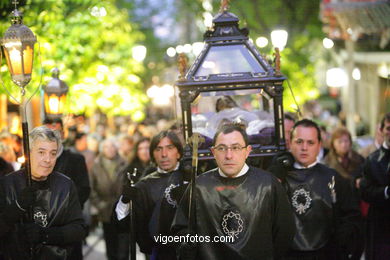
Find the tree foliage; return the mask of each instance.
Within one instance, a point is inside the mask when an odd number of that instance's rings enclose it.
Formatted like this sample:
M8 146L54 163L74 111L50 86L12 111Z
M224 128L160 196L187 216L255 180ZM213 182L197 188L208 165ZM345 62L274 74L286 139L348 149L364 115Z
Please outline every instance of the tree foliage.
M42 63L44 82L50 79L50 70L55 67L60 68L62 78L70 87L67 107L69 112L91 114L96 108L109 115L137 115L138 119L142 118L142 112L147 99L144 93L141 77L145 70L144 65L132 58L132 47L143 41L145 36L138 28L136 24L129 22L128 10L118 8L113 0L108 1L90 0L58 0L54 1L34 0L28 0L24 8L24 23L34 32L38 39L40 47L40 57ZM34 74L30 89L39 84L40 72L40 65L37 58L34 65ZM1 28L5 30L9 26L9 22L3 19Z

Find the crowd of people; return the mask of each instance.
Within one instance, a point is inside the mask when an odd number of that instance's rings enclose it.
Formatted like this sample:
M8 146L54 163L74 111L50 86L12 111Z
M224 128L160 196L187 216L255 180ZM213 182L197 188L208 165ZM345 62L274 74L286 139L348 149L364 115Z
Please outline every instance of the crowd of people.
M362 255L368 260L390 259L390 112L379 123L374 144L359 151L355 150L350 132L341 126L327 133L325 128L310 119L298 119L286 113L284 123L286 150L276 154L265 170L255 167L247 160L252 149L242 125L231 123L220 126L216 131L210 148L216 166L198 174L194 186L191 180L191 169L186 168L182 160L184 152L182 134L176 126L154 131L108 135L103 132L88 133L75 129L65 129L62 120L45 119L43 124L30 132L30 168L17 159L22 156L21 141L16 135L5 133L0 134L0 260L39 259L83 259L82 248L86 236L97 226L102 227L107 259L112 260L129 259L130 244L136 242L147 259L167 260L183 259L219 260L224 259L274 259L293 260L360 259ZM133 241L128 234L134 233ZM26 178L30 169L31 178Z

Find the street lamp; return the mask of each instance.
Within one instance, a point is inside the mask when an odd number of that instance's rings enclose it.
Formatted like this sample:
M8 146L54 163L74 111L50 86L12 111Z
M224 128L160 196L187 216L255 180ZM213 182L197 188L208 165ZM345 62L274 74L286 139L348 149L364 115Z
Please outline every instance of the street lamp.
M275 30L271 32L271 40L272 44L275 48L279 48L280 51L282 51L286 45L288 37L288 32L284 30Z
M11 26L6 31L3 38L1 38L1 48L5 56L12 80L21 90L21 98L20 102L10 94L10 93L3 83L2 84L9 94L17 103L21 105L23 140L24 155L26 164L25 164L27 179L27 185L31 185L32 181L31 176L31 169L29 151L29 140L28 125L26 115L26 105L31 99L33 95L25 102L25 96L26 92L25 87L30 81L32 72L34 52L34 45L37 41L36 37L30 29L22 23L22 15L16 8L17 1L14 1L15 9L12 13L11 20Z
M44 103L45 113L48 118L60 118L63 114L66 100L66 96L69 88L65 82L59 79L59 74L60 72L58 68L54 68L52 71L52 79L48 82L46 86L43 86L44 94Z

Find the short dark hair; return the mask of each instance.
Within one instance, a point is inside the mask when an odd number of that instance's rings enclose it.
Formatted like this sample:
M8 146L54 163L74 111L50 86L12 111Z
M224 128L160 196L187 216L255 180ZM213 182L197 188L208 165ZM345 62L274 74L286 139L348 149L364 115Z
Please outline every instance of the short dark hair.
M239 132L242 136L244 140L246 146L249 145L249 141L248 136L246 132L240 125L236 124L232 123L234 124L227 124L220 126L214 136L212 143L212 146L215 146L216 141L219 134L224 133L222 134L227 134L231 133L235 131Z
M183 146L179 138L174 132L169 130L164 130L166 131L162 131L158 134L153 137L150 144L150 149L149 151L151 160L154 162L155 162L155 158L154 157L153 152L157 147L160 142L163 138L167 137L177 149L180 155L180 159L183 155Z
M87 135L85 132L77 132L75 136L75 139L76 141L82 138Z
M390 112L389 112L385 114L382 119L380 125L380 130L382 131L384 127L385 123L385 121L390 122Z
M293 122L296 122L296 118L295 115L290 112L286 112L284 115L284 119L289 120Z
M56 123L55 124L59 123L63 129L63 122L61 118L56 118L52 119L47 117L43 120L43 124L45 125L50 124Z
M301 120L296 122L293 127L290 133L290 141L293 137L293 133L294 135L295 129L299 126L307 127L309 128L311 127L316 129L317 131L317 137L319 142L321 142L321 132L319 126L313 121L309 119L303 119Z

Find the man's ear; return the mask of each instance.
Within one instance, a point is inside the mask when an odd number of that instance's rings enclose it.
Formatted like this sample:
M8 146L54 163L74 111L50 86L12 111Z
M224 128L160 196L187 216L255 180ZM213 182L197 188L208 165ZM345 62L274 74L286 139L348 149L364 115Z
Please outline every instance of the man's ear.
M246 157L247 159L249 155L252 150L252 146L250 145L248 145L246 149L247 155L246 153Z
M211 147L210 150L212 153L215 158L215 151L213 147Z

